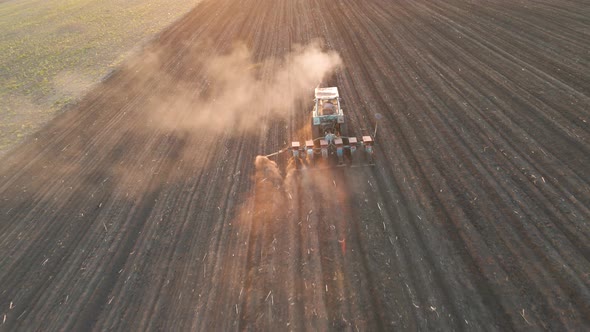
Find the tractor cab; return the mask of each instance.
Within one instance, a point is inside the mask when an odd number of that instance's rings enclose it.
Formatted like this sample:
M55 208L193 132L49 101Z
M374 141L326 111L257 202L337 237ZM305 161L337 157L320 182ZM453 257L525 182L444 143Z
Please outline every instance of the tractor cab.
M339 108L339 103L338 99L334 98L335 99L318 99L316 102L318 111L320 116L330 115L334 115L337 111Z
M345 127L343 111L340 104L340 99L338 89L337 87L329 87L325 88L315 88L315 103L312 114L312 130L314 139L331 134L341 136L345 136L347 135Z

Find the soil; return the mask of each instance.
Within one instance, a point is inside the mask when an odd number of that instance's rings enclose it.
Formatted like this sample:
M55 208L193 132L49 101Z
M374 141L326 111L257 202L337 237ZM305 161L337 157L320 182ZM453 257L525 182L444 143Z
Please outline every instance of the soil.
M369 330L584 330L590 326L590 61L590 11L585 1L528 1L242 0L216 0L203 2L87 96L76 107L63 114L5 157L0 167L0 330ZM345 65L324 83L338 87L344 99L350 132L358 136L375 132L376 114L382 114L377 126L375 166L294 172L281 161L255 157L280 150L291 140L304 139L314 89L286 120L265 119L255 132L232 127L197 130L174 130L172 126L153 126L153 106L182 90L205 98L214 88L197 58L227 54L236 42L244 43L262 65L258 75L263 81L275 69L270 59L280 59L301 45L319 41L324 49L338 52Z

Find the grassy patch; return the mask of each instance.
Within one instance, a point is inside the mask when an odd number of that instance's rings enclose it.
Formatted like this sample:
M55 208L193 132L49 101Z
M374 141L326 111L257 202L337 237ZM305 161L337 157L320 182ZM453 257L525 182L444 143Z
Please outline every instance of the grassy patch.
M200 0L101 0L15 0L0 3L0 90L0 155L27 135L33 132L49 120L66 105L80 98L89 88L122 62L138 44L157 33L193 8Z

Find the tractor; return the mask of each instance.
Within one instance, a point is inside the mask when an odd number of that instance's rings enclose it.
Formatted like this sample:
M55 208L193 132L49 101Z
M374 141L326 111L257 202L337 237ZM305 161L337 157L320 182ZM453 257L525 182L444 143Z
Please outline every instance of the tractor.
M363 136L360 140L355 137L348 136L347 123L341 104L341 100L337 87L329 87L321 88L317 87L315 91L314 103L311 120L312 139L306 140L303 146L299 141L292 142L289 148L298 168L302 165L315 166L320 164L324 165L347 166L366 164L374 165L374 139L370 136Z

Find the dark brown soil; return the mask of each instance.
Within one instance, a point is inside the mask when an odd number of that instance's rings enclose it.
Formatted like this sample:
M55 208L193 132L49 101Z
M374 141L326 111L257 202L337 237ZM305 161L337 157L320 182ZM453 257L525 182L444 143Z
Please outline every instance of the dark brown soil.
M585 330L590 326L590 13L587 1L546 1L214 0L205 1L164 33L140 55L90 93L76 108L64 113L1 161L0 172L0 330L40 330L275 330ZM374 131L376 113L382 114L377 133L376 167L293 173L276 177L274 165L255 156L279 150L306 126L310 105L305 100L287 121L269 119L258 131L223 130L177 131L150 125L152 104L183 89L204 97L212 88L195 59L227 53L236 41L246 44L256 61L280 57L315 39L341 55L344 65L327 83L340 87L351 129L357 136ZM272 69L272 60L261 71L261 80Z

